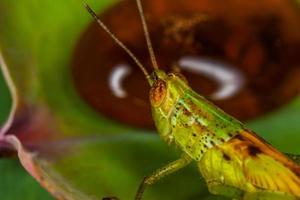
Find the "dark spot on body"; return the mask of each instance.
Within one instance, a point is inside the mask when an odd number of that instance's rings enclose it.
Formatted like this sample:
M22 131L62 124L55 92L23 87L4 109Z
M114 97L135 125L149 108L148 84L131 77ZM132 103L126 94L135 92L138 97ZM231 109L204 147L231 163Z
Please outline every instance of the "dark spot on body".
M246 141L246 139L240 134L238 134L233 137L241 141Z
M196 137L196 134L195 133L191 134L194 136L192 137Z
M226 161L230 161L231 159L231 158L228 154L224 153L223 152L223 157Z
M276 188L277 192L278 190L279 192L280 188L276 182L274 182L274 184Z
M183 110L183 114L187 116L192 116L192 114L188 109L184 108Z
M253 146L254 145L249 145L248 148L248 152L250 156L257 156L257 154L263 153L262 152L259 147Z

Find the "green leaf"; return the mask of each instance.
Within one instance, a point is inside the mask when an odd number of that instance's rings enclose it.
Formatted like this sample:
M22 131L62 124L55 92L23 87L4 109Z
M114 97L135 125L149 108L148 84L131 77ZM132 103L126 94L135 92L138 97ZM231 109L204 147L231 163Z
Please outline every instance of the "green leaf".
M17 200L21 199L26 200L31 200L38 199L49 200L53 199L45 190L41 188L33 178L28 175L16 160L8 159L2 159L0 162L0 171L1 177L0 188L0 192L1 200Z
M103 118L90 109L76 94L70 80L69 63L76 40L87 25L91 19L80 3L72 1L65 1L54 6L52 1L37 2L32 0L14 2L10 1L1 1L0 8L5 8L1 18L0 27L6 27L0 30L0 42L5 64L9 70L10 74L22 103L17 105L16 121L18 121L17 127L14 123L9 133L17 135L19 139L13 137L6 138L6 142L18 149L20 159L27 171L57 198L62 197L69 199L100 199L106 196L117 196L123 199L133 198L138 185L143 177L162 165L177 158L176 153L159 140L158 136L129 128ZM174 196L183 199L188 196L208 195L204 182L191 177L199 176L194 165L191 170L185 170L147 191L146 198L151 199L174 199ZM93 7L103 9L108 5L108 1L95 1ZM179 189L178 179L189 183L184 190ZM24 148L18 144L18 139L21 141ZM18 38L14 37L17 32ZM64 14L68 10L68 15ZM171 190L176 190L170 194Z
M9 93L9 91L6 84L5 83L4 79L1 72L0 73L0 125L4 122L7 117L11 107L11 99Z

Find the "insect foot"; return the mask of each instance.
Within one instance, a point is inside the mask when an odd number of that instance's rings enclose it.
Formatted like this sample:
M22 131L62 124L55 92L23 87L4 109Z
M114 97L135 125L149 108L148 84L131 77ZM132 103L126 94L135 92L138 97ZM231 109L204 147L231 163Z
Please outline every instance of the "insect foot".
M142 196L147 185L152 185L148 183L151 183L147 181L149 177L145 177L140 185L136 194L135 200L141 200L142 198Z

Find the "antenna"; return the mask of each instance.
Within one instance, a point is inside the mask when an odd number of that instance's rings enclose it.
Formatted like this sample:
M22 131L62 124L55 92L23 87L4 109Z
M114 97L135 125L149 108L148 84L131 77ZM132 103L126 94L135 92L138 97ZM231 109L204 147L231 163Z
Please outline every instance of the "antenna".
M87 3L84 3L84 5L87 10L100 26L103 30L107 32L110 36L120 47L124 49L127 54L129 55L142 71L144 74L146 78L149 83L151 82L149 73L147 71L145 68L133 53L129 50L127 46L116 37L109 29L100 19L97 15Z
M148 29L144 14L143 9L141 2L141 0L136 0L136 1L138 8L140 16L142 21L142 25L143 27L146 40L152 64L154 69L158 69L159 68L158 66L154 52L151 41Z

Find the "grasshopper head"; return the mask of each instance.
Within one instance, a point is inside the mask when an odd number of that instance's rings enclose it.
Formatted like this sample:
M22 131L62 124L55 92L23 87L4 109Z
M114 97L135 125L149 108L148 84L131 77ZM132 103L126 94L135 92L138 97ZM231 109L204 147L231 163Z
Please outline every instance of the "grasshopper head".
M167 74L163 71L159 70L155 70L151 75L151 81L150 98L151 105L154 107L156 107L160 106L165 99L166 98L167 90Z
M154 107L158 107L162 106L166 99L168 101L173 99L176 100L181 95L183 91L189 87L185 78L182 74L175 72L168 73L168 74L161 70L155 70L151 75L151 80L150 99L151 105Z
M172 111L178 100L183 96L185 91L189 88L185 78L181 74L174 72L168 74L161 70L155 70L151 75L151 83L150 96L149 94L152 109L152 113L154 121L159 132L163 138L168 139L170 135L168 135L170 128L170 120L169 118Z

